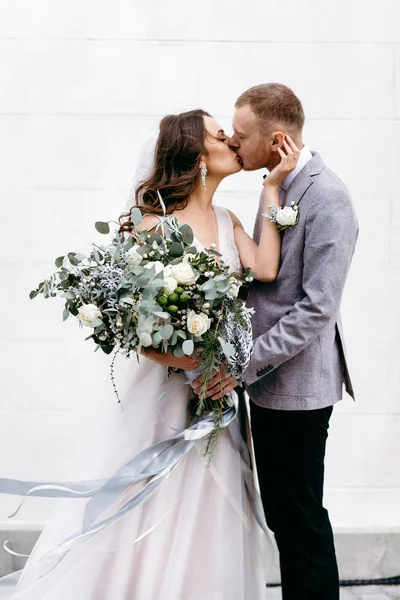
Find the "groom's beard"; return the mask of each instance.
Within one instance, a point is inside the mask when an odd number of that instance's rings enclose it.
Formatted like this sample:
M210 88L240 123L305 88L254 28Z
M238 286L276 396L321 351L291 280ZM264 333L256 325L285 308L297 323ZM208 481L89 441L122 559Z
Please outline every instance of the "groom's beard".
M266 168L265 163L266 162L263 162L259 164L253 164L255 165L249 164L250 165L243 164L241 169L247 172L250 172Z
M262 147L256 148L254 152L250 155L248 159L244 159L241 155L239 150L237 153L242 163L242 169L245 171L253 171L265 168L267 168L266 166L270 161L271 157L266 155L266 150L263 144Z

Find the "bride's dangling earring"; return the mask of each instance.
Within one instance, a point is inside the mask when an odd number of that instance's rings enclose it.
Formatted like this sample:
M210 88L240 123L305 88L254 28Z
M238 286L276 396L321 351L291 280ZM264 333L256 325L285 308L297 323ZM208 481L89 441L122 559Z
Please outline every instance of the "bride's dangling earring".
M206 165L202 165L200 170L201 172L201 178L204 191L206 191L206 176L208 171Z

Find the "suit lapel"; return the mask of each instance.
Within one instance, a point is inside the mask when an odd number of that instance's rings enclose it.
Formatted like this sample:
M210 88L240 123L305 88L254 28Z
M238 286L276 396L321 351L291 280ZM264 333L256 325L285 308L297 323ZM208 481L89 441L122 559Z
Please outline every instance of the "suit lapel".
M313 157L303 168L293 181L287 190L286 194L285 203L286 206L290 206L291 202L299 204L309 188L312 186L315 176L319 175L324 168L326 166L318 153L313 153Z
M307 191L313 184L313 180L309 174L302 171L299 174L290 186L287 191L285 201L285 205L289 207L292 202L299 205L303 197Z

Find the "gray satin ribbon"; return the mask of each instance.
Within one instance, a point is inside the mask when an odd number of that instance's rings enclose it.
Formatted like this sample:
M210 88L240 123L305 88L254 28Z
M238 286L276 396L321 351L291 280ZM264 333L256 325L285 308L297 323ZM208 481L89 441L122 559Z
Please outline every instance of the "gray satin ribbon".
M25 496L10 518L17 515L27 497L80 498L91 498L87 503L84 511L82 528L71 535L41 558L39 562L46 559L47 565L40 577L52 570L73 546L91 537L119 519L135 507L147 501L159 488L188 452L201 440L207 437L214 428L215 420L212 413L201 417L187 429L179 431L143 450L124 465L111 478L69 482L45 482L23 481L4 478L0 479L0 493ZM238 409L236 401L222 413L221 429L228 428L241 456L244 479L250 502L259 525L265 530L265 521L254 489L249 451L241 435L236 417ZM142 489L114 511L113 505L123 492L127 491L130 486L140 482L146 482ZM195 372L187 373L187 380L177 386L168 386L159 399L159 408L164 397L177 387L189 384L199 375L199 370ZM112 513L107 517L101 518L109 509Z

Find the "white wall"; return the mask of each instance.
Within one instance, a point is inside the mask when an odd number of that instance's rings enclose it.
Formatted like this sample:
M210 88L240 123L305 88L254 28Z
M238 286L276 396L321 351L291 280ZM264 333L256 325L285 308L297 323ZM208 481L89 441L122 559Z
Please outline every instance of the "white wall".
M1 327L0 434L1 476L48 477L69 469L69 448L74 439L86 436L88 444L116 406L108 378L108 358L93 353L74 323L61 324L61 303L28 299L28 292L53 269L51 260L71 249L84 250L93 238L93 221L115 218L124 205L143 142L164 113L200 107L212 112L229 131L234 100L245 88L258 83L277 80L292 86L303 101L307 116L306 141L341 176L351 190L360 220L360 238L343 303L349 358L357 394L356 404L347 399L335 410L328 447L326 500L335 527L378 531L400 528L400 382L399 367L400 327L400 223L398 166L400 155L400 3L396 0L337 0L332 4L314 0L254 0L150 1L129 0L1 0L0 5L0 224ZM242 173L224 182L217 200L233 209L251 231L262 175ZM35 500L24 508L15 522L39 523L47 518L49 505ZM0 522L15 507L17 498L0 497Z

